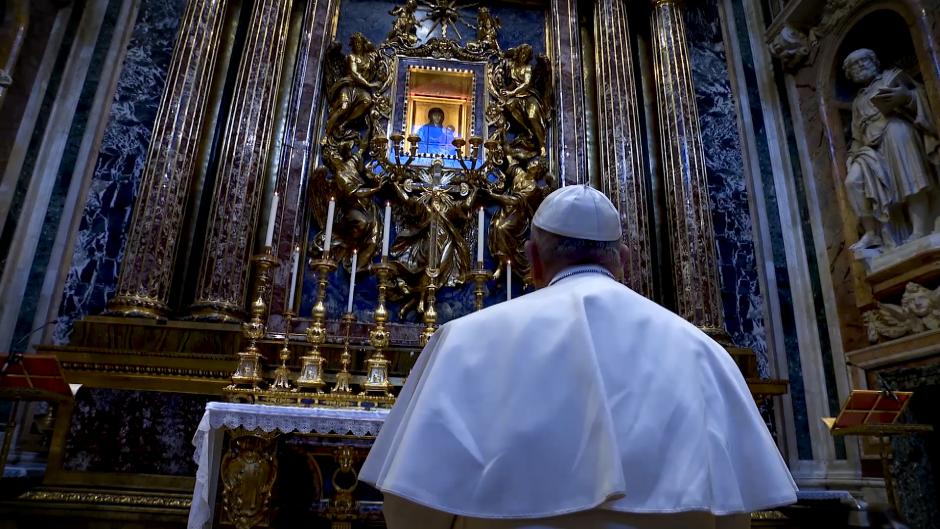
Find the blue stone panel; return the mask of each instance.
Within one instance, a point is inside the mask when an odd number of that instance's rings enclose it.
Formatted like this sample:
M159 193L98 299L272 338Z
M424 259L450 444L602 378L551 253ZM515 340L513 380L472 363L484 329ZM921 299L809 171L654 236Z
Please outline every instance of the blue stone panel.
M55 337L57 342L67 341L73 321L85 315L101 312L114 292L133 206L158 106L165 82L178 27L185 5L185 0L143 0L118 81L107 128L104 135L75 243L71 269L66 280Z

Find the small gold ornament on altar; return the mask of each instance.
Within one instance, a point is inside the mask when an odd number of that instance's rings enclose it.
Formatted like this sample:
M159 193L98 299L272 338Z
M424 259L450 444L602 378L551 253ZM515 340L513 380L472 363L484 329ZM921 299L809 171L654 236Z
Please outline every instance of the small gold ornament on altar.
M355 321L355 316L351 311L343 315L342 320L345 325L346 331L345 330L344 348L341 357L342 370L336 374L336 382L330 393L336 394L352 394L351 384L352 376L348 369L352 359L349 349L349 337L351 326Z

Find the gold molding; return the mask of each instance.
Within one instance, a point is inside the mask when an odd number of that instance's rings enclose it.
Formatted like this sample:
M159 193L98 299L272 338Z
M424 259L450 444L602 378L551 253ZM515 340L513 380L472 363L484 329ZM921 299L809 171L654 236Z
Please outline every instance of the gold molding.
M57 489L39 489L27 491L17 498L21 501L36 502L52 502L74 504L112 505L126 507L152 507L170 509L189 510L191 503L191 495L172 493L149 492L143 493L133 493L129 492L121 493L81 490Z

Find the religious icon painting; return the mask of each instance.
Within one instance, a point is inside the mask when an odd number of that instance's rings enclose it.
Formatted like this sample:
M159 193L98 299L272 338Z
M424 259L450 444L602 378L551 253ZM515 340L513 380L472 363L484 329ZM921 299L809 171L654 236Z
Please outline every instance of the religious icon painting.
M483 97L483 84L480 80L484 73L484 65L480 63L426 59L400 58L398 66L399 80L392 129L416 139L417 165L430 165L436 160L442 160L447 167L458 167L458 157L467 158L469 149L461 149L454 145L454 140L482 134L482 107L479 103Z

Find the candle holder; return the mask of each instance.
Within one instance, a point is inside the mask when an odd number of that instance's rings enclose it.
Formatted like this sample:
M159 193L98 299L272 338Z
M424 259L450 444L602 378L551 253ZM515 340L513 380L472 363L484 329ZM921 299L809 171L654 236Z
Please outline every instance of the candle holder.
M474 294L475 296L475 310L478 311L482 309L484 304L485 286L487 281L491 279L492 275L484 266L482 261L477 263L477 268L470 272L470 277L474 280L475 284Z
M287 311L284 315L286 325L282 347L279 353L279 357L281 361L281 365L276 369L274 382L272 383L271 388L274 391L289 391L292 389L289 377L290 371L286 363L290 359L291 353L289 346L290 341L289 337L293 315L293 311Z
M436 330L437 315L435 310L436 296L436 286L435 282L439 274L439 270L430 268L426 271L429 281L426 291L426 302L423 320L426 325L420 336L419 340L419 344L423 347L427 344Z
M263 253L255 255L252 259L257 271L254 300L251 307L252 320L242 324L242 333L249 341L249 345L246 351L237 353L238 357L238 363L236 369L231 378L234 386L250 385L254 387L263 379L260 366L260 356L257 346L257 341L265 336L266 330L264 318L267 308L264 298L265 298L270 284L270 271L278 262L270 246L267 246Z
M349 338L351 325L355 320L355 315L350 312L343 315L341 320L345 326L345 330L344 347L341 356L341 371L336 374L336 382L330 393L336 394L352 394L351 384L352 376L348 369L352 359L349 349Z
M318 287L316 301L312 310L311 323L305 331L307 341L312 344L312 349L309 354L302 357L302 364L301 373L296 382L297 386L302 389L321 392L325 382L322 377L325 360L320 353L319 347L325 343L327 335L325 323L326 313L325 301L326 289L330 273L336 269L336 265L326 253L323 258L311 263L318 274Z
M465 157L464 148L466 144L466 140L460 138L456 138L452 141L452 145L455 147L458 158L461 159Z
M370 265L377 279L378 285L378 301L374 317L375 323L370 333L370 343L375 350L366 363L367 367L366 380L363 384L363 394L372 393L380 393L387 396L392 386L388 379L389 360L384 356L384 349L389 346L390 339L386 324L388 320L388 314L385 304L388 280L393 267L388 263L387 258L383 258L381 262Z

